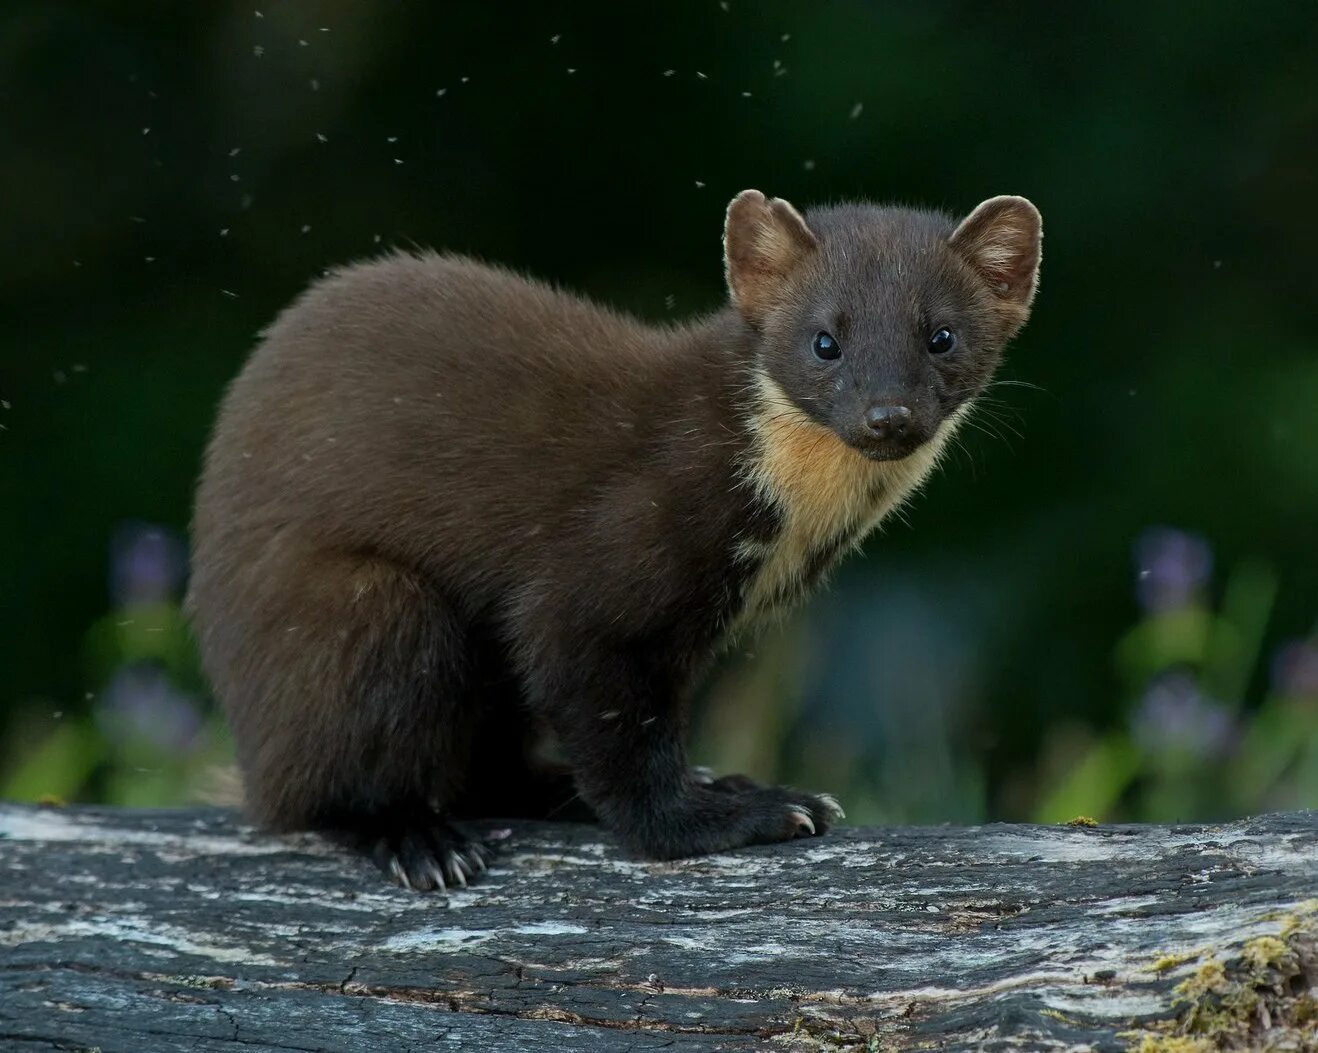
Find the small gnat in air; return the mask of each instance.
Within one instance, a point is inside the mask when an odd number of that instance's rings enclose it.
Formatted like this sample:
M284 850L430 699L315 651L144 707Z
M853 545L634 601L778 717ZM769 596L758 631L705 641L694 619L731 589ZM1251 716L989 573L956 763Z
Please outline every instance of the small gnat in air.
M863 102L856 102L852 108L849 116L851 120L857 119L863 112Z
M230 290L221 288L220 292L227 297L236 299L238 296L236 293Z
M662 74L666 78L674 76L677 70L669 68L671 69L665 69Z
M561 34L554 34L550 39L550 44L555 45L559 42L561 38Z
M237 146L232 148L228 152L228 157L236 157L240 153L242 148Z
M312 228L310 224L303 224L300 229L301 233L304 235L310 232Z
M704 188L706 184L704 181L697 179L694 182L696 188Z
M316 137L319 142L323 144L328 142L328 137L322 133L316 132Z
M264 54L265 50L263 45L258 44L253 46L253 55L258 58Z

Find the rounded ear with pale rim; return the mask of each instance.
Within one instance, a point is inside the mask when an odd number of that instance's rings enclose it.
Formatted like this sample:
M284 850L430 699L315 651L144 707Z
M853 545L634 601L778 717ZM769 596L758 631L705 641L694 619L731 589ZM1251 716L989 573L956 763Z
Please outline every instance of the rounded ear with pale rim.
M1036 290L1041 256L1042 222L1039 211L1028 199L1017 196L997 196L982 202L958 225L949 242L974 268L994 292L1006 302L1028 309Z
M725 273L731 300L749 321L758 322L780 301L783 284L791 273L818 250L819 243L798 211L788 201L778 198L768 199L757 190L745 190L736 196L728 207L724 232Z

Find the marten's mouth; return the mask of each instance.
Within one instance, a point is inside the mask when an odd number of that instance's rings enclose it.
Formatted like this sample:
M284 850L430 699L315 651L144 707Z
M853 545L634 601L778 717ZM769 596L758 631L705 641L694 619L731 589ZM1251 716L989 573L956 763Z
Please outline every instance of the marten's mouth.
M871 440L853 443L853 448L870 460L876 462L890 462L904 460L925 444L920 440L886 441L877 441Z

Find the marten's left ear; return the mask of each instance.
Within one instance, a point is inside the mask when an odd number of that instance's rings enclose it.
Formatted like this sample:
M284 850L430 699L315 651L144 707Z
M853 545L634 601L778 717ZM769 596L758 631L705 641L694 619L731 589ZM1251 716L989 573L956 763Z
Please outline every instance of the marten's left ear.
M795 269L818 250L818 241L796 209L788 201L778 198L768 199L757 190L744 190L733 199L727 210L724 234L725 273L731 299L748 321L758 323L781 298L781 285Z
M949 242L980 274L996 294L1010 303L1027 309L1036 290L1041 256L1042 221L1039 211L1028 199L1016 196L996 196L981 203L958 225Z

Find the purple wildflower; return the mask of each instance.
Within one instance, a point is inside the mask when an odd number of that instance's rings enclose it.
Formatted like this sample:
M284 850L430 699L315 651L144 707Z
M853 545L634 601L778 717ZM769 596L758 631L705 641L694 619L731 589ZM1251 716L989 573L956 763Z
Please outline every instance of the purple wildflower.
M201 721L200 713L194 698L176 689L162 669L152 663L140 662L122 666L98 699L96 715L98 723L108 738L116 742L145 741L166 752L188 752L197 744Z
M1273 689L1278 694L1285 697L1302 698L1318 698L1318 637L1305 640L1292 640L1283 645L1275 655L1271 669Z
M1220 756L1228 752L1233 743L1236 729L1233 719L1226 709L1203 694L1193 676L1182 670L1158 676L1150 683L1132 720L1134 737L1145 749L1156 752L1179 751L1206 758Z
M1212 552L1207 542L1200 536L1165 527L1155 527L1145 531L1136 541L1134 555L1137 573L1136 592L1141 606L1149 613L1179 609L1195 603L1208 583L1212 568Z
M111 594L117 606L167 600L176 595L182 583L186 565L186 549L181 540L164 528L142 523L125 523L117 530L111 542Z

